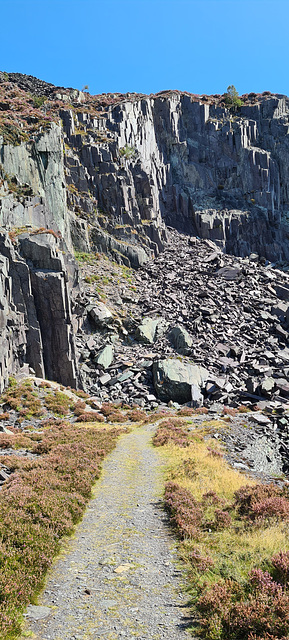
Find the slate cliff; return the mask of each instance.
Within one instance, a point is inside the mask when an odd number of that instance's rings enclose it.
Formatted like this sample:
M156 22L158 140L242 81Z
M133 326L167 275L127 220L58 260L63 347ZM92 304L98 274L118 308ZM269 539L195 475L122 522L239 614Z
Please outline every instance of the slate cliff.
M91 96L76 90L59 88L28 76L0 73L0 215L1 237L0 253L1 321L0 377L2 388L9 374L15 372L26 363L38 373L75 387L79 383L73 335L82 322L81 294L76 266L71 255L73 247L79 251L103 251L119 262L137 268L162 251L168 239L167 225L189 234L214 240L222 250L245 257L253 252L272 262L288 261L289 171L289 99L284 96L266 94L244 96L244 104L236 113L226 109L222 96L196 96L176 91L147 96L134 94Z

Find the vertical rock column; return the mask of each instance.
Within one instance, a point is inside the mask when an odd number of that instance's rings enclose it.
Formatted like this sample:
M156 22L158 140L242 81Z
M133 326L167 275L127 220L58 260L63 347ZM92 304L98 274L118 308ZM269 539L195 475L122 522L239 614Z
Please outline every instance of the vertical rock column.
M43 358L46 377L68 386L77 387L77 380L72 320L69 296L69 276L65 264L63 254L57 249L57 242L53 235L48 234L28 236L28 234L23 234L20 238L21 255L25 258L30 270L31 283L36 313L40 328L43 347Z

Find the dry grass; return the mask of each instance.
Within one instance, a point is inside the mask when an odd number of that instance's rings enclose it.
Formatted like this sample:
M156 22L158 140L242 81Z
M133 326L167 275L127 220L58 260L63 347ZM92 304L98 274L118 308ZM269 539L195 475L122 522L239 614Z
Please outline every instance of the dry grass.
M180 448L170 444L163 448L163 454L166 458L168 463L167 479L172 479L193 493L197 500L200 500L203 494L208 491L212 490L226 500L233 500L234 493L245 484L244 475L232 469L228 463L221 457L209 455L208 447L222 452L222 447L214 440L205 441L199 440L193 432L191 444L186 448ZM246 479L247 484L253 484L252 480Z
M49 419L45 427L41 426L41 431L26 433L1 434L0 445L3 451L0 462L12 472L9 478L3 485L0 492L0 639L11 640L17 637L21 629L21 613L41 587L45 574L59 548L61 538L71 533L75 524L82 516L91 494L92 487L99 476L103 457L114 447L117 436L125 431L117 425L88 423L81 425L69 424L60 419ZM18 448L23 448L35 455L31 457L19 456ZM4 455L7 448L15 450L12 455Z
M286 555L289 550L288 523L289 491L272 485L263 487L245 475L231 468L223 457L221 444L213 438L205 441L204 437L223 426L223 421L211 421L199 427L192 425L191 430L187 435L187 447L171 439L160 449L167 464L166 469L167 484L165 494L165 503L180 539L180 553L187 567L194 621L194 632L209 640L277 640L289 637L289 598L287 594L289 579L289 569L279 578L275 559L281 550L284 554L279 562L289 562ZM278 509L280 505L283 515Z

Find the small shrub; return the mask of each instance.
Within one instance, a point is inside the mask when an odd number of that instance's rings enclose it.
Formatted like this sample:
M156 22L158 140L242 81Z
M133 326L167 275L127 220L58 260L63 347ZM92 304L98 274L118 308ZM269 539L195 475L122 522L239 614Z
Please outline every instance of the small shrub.
M104 422L105 420L103 416L101 414L93 412L88 411L86 412L81 414L77 416L77 421L75 422Z
M86 407L86 403L84 401L80 400L78 401L77 401L74 407L74 414L75 416L79 416L82 415Z
M223 409L222 414L225 415L235 417L237 413L237 409L235 408L224 406Z
M40 383L39 387L42 389L47 389L51 388L51 384L48 382L44 380Z
M141 409L133 409L129 411L126 413L128 419L133 422L141 422L146 418L146 414L145 412L140 410Z
M188 407L182 407L182 408L178 410L178 415L184 417L188 417L196 414L196 410L192 408Z
M112 411L107 417L107 421L114 423L123 423L127 421L127 419L125 415L120 411Z
M246 413L250 412L250 410L247 406L243 405L239 405L238 410L239 413Z
M187 427L185 422L175 419L171 419L169 420L165 420L161 422L153 438L153 442L154 446L163 446L171 442L181 447L187 447L189 444L189 435Z
M275 573L279 582L285 586L288 584L289 576L289 552L280 551L279 553L272 557L271 562L275 570Z
M208 408L204 407L200 407L195 409L195 413L201 415L207 415L209 412Z
M272 519L289 521L289 502L287 489L282 489L271 483L268 485L256 485L252 487L245 486L235 493L235 506L239 515L246 519L259 524L263 521Z
M215 520L213 524L214 528L218 529L216 530L228 528L231 525L232 519L229 513L220 509L216 509L215 512Z
M182 538L198 538L200 534L201 529L203 512L201 507L190 492L176 483L168 482L165 487L164 501L166 509L168 510L173 521L179 533Z
M222 458L223 457L223 453L220 451L216 449L210 448L212 447L207 447L208 453L210 455L214 457Z
M203 494L202 499L202 503L206 505L212 505L217 504L220 502L220 498L217 495L215 491L211 490Z
M188 559L192 565L198 569L198 571L202 573L214 567L214 563L213 559L209 556L202 556L200 552L197 548L194 548L188 552Z
M135 157L137 152L135 148L128 145L125 145L125 146L119 149L119 154L120 156L125 158L126 159L132 159Z
M60 416L64 416L68 414L70 410L74 407L72 400L65 394L59 391L56 391L52 394L46 396L44 403L48 410L56 415Z
M0 413L0 420L9 420L9 416L10 417L8 412L3 412L5 413Z

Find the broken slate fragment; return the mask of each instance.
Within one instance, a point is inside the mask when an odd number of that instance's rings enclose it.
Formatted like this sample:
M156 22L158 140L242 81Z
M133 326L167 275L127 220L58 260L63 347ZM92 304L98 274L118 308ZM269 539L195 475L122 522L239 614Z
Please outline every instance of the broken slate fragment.
M137 327L135 335L136 339L146 344L153 344L156 337L156 333L159 320L147 317L142 320L141 324Z
M186 355L189 353L193 343L192 339L189 334L184 327L180 326L176 326L171 329L168 336L175 350L181 354Z
M104 347L98 354L94 359L94 362L99 365L101 365L104 369L108 368L111 364L113 360L113 356L114 354L112 345L109 344Z
M94 321L96 325L100 327L105 326L111 323L113 319L112 313L110 311L102 302L96 302L92 308L89 308L88 312L91 317Z

